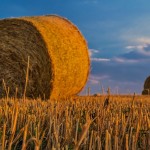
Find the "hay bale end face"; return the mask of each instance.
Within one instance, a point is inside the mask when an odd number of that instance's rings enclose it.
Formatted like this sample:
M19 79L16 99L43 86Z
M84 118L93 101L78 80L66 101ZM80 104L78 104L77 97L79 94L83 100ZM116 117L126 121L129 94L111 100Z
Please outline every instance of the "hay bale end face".
M17 88L18 90L18 97L22 97L25 89L26 72L27 68L28 57L29 55L29 74L27 88L26 93L26 97L32 98L36 98L40 97L45 99L63 97L74 95L81 91L85 84L87 80L89 72L89 68L90 64L87 45L85 39L77 28L71 22L66 19L62 18L58 16L51 15L49 16L27 17L0 20L0 98L6 95L5 88L9 86L9 96L14 96ZM6 87L4 85L5 82Z
M150 95L150 76L146 78L144 85L144 90L142 91L142 95Z

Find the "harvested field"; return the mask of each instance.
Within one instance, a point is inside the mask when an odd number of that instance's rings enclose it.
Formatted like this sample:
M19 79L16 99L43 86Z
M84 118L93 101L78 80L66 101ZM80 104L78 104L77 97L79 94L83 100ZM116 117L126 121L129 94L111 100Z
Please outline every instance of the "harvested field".
M57 101L25 100L26 101L15 99L2 99L0 102L0 149L30 149L28 150L37 149L35 150L43 149L47 150L52 149L60 149L64 150L78 149L103 150L103 149L107 150L111 149L114 150L133 149L131 150L141 149L145 150L149 148L150 144L150 96L136 96L134 97L130 95L124 96L119 95L117 96L110 96L108 104L104 106L105 100L107 96L90 97L73 97L66 99L62 99Z

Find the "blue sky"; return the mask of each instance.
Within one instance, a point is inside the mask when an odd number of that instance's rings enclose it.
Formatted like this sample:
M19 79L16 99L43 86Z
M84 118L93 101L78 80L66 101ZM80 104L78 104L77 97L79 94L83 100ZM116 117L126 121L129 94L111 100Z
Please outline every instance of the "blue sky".
M118 88L119 93L134 93L132 92L141 93L145 78L150 75L149 63L150 63L150 0L62 0L38 0L34 1L30 0L0 0L0 19L4 18L25 16L29 16L51 14L56 14L67 18L77 25L83 34L86 39L88 43L91 60L91 72L87 86L91 86L92 93L100 92L102 85L105 90L109 86L114 94Z

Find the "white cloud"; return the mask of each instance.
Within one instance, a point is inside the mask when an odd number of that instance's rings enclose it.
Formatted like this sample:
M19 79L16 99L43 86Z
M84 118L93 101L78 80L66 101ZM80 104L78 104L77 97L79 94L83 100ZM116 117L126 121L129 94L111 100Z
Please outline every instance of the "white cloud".
M111 78L107 75L99 75L101 76L90 75L89 79L89 83L95 85L96 84L100 84L100 81L106 79L108 79Z
M126 49L133 49L142 50L147 47L149 46L145 44L143 44L141 45L130 46L126 46Z
M104 58L91 58L91 61L98 62L108 62L112 60L105 58Z
M114 62L121 63L138 63L139 61L135 59L127 59L119 57L115 57L112 59Z
M89 54L91 58L94 54L95 54L99 53L99 50L93 49L89 49Z
M137 38L132 40L132 42L135 44L133 45L126 46L126 49L134 49L135 51L135 49L139 50L143 50L143 49L147 48L150 43L150 38L148 37L140 37L142 38Z
M91 59L90 60L94 62L107 62L111 60L107 58L99 58L94 56L97 55L100 53L100 50L93 49L89 49L89 55Z
M136 38L132 40L133 44L133 45L126 46L126 49L130 50L131 53L132 51L137 53L143 56L150 56L150 37L139 37L141 38Z
M145 44L141 45L133 46L128 46L125 48L130 49L138 53L139 54L143 55L144 56L150 56L150 44ZM131 51L130 50L130 52L131 52Z
M90 83L96 85L94 84L99 84L99 81L95 79L89 79L89 81Z
M119 57L114 57L110 59L104 58L91 58L91 61L96 62L110 62L123 63L137 63L140 61L136 59L130 59Z

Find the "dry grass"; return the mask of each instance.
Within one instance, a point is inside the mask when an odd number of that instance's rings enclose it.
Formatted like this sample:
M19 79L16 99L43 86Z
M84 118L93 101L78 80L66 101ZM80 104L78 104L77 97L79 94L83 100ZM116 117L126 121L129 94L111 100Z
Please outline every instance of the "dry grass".
M115 150L130 149L134 150L138 149L142 149L144 150L149 149L150 143L150 97L134 96L134 100L132 96L110 96L110 105L106 108L103 107L105 97L101 96L102 97L73 97L68 99L56 101L27 100L23 101L22 99L2 99L0 102L0 149L16 149L28 150L37 149L35 150L44 149L60 149L65 150L70 149L75 149L106 150Z
M7 89L9 89L9 96L14 97L17 89L17 97L23 97L25 92L27 97L32 98L36 98L40 97L44 99L66 97L77 94L84 86L87 80L90 65L87 46L86 42L84 38L76 26L66 19L56 16L52 15L50 16L26 17L0 20L0 83L0 97L2 98L7 94L3 84L4 80ZM26 69L28 65L28 56L30 59L29 70ZM26 83L26 76L28 70L28 83Z

